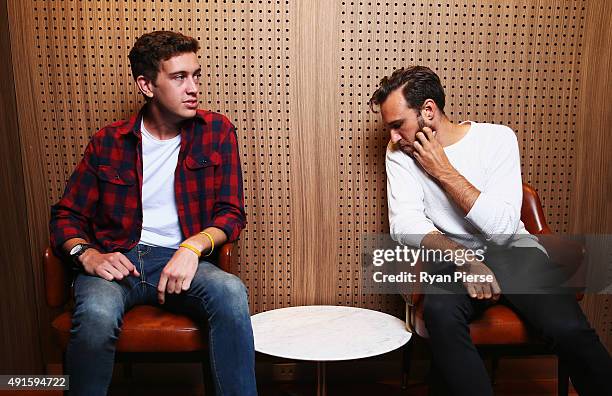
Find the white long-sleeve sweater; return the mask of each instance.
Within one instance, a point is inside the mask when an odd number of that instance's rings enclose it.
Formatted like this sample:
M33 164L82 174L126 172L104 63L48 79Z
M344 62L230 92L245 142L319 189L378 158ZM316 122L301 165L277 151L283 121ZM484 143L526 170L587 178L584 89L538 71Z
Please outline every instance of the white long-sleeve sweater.
M386 156L387 189L390 229L393 239L403 244L419 247L424 234L437 230L469 248L482 247L487 241L499 245L541 247L534 236L527 232L520 218L522 199L522 186L518 143L514 132L506 126L471 122L471 127L461 140L443 149L453 167L481 192L468 214L464 215L443 190L421 167L413 158L389 145Z

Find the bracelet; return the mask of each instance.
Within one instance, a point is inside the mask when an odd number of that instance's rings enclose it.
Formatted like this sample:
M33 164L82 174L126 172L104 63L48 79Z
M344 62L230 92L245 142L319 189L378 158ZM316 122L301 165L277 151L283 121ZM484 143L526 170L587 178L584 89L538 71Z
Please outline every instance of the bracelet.
M182 247L187 249L195 253L198 257L198 259L201 255L201 253L199 250L192 246L184 242L180 244L179 247Z
M206 236L207 236L211 243L211 247L210 250L204 257L210 256L212 253L214 249L214 241L213 237L209 233L205 231L202 231L198 234L202 234Z

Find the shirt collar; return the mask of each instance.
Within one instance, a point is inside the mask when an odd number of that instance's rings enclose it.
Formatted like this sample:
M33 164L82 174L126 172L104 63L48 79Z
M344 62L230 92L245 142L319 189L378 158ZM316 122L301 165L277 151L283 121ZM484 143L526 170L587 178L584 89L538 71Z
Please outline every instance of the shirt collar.
M127 123L121 126L119 132L121 135L125 135L131 133L140 139L141 135L140 127L141 125L143 116L147 103L141 107L138 113L132 115ZM205 123L204 115L205 111L197 110L195 115L192 120L186 120L185 127L186 130L190 130L189 126L192 121L200 122Z

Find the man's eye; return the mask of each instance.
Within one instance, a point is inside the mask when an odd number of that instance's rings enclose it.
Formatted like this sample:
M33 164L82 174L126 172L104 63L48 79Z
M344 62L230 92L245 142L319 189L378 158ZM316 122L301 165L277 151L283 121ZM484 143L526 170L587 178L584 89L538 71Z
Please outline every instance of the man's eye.
M195 76L194 74L194 78L197 80L199 80L201 78L201 74L196 74Z
M175 79L180 80L182 80L186 77L183 75L177 75L176 74Z

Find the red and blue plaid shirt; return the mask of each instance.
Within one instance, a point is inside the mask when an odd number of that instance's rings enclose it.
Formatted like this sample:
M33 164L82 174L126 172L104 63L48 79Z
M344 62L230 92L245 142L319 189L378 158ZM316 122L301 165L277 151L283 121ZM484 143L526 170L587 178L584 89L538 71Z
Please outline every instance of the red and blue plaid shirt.
M104 252L126 251L134 247L140 240L143 219L141 198L142 182L142 143L140 130L142 111L128 120L116 122L98 131L91 139L80 162L68 182L63 196L58 203L52 206L50 223L51 243L57 254L61 252L61 247L66 240L73 238L83 238ZM235 128L225 116L213 112L198 110L196 116L183 124L181 143L175 175L174 187L180 227L184 238L194 235L208 227L216 227L224 231L229 241L235 241L246 224L244 208L241 169Z

